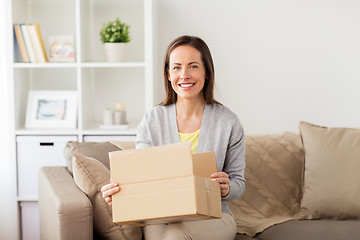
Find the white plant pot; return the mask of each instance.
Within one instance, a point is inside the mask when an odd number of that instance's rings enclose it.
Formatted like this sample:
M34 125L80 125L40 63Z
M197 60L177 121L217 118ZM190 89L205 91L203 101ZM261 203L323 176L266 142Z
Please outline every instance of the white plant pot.
M125 57L125 51L127 44L128 43L104 43L104 46L106 58L108 62L123 62Z

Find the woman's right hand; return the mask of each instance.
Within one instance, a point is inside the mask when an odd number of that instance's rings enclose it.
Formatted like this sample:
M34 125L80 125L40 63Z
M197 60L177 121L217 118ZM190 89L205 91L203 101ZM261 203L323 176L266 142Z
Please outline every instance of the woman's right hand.
M111 183L104 185L101 189L103 199L104 199L107 204L112 205L112 195L120 191L120 188L118 184L116 183Z

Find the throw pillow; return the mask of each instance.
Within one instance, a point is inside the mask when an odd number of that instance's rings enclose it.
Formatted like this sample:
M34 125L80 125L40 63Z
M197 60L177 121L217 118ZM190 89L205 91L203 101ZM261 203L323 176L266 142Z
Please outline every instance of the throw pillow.
M301 217L309 219L328 218L337 219L360 218L360 131L355 129L322 127L305 122L301 122L299 126L305 153L305 169L304 178L303 197L301 203L302 210Z
M89 157L87 157L74 153L73 164L73 171L74 181L83 192L87 195L93 206L93 219L94 229L101 238L108 239L134 239L134 240L142 238L142 233L140 227L125 225L120 225L112 222L112 208L102 199L101 187L109 182L110 177L110 173L109 169L96 159Z
M118 147L111 143L107 142L77 142L71 141L66 143L66 145L64 149L64 155L67 161L67 167L70 173L72 173L72 163L73 153L76 153L84 156L88 156L96 159L102 163L109 169L110 164L109 163L109 156L108 154L109 152L121 150L122 149Z

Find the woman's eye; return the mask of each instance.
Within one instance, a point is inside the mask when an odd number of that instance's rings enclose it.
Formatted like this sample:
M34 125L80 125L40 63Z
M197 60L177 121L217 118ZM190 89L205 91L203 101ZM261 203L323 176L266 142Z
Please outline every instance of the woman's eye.
M181 68L179 67L173 67L173 70L179 70Z
M199 67L195 65L192 66L190 66L190 69L197 69Z

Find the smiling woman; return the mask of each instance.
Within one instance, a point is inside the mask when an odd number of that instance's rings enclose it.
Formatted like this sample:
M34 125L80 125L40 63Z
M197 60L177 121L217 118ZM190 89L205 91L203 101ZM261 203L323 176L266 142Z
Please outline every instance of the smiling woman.
M181 36L170 43L166 51L164 62L164 82L166 93L165 100L144 116L137 130L136 149L190 141L193 152L199 153L211 151L215 152L218 171L211 175L211 180L219 183L222 200L222 218L219 219L146 226L144 232L146 240L173 239L189 239L196 240L215 239L227 240L234 239L236 232L236 223L226 202L241 197L245 190L244 170L245 166L245 151L244 134L242 126L236 115L226 107L216 101L213 96L214 86L214 67L210 51L204 41L197 37L189 36ZM121 183L111 183L102 187L103 198L111 205L112 195L121 190Z

